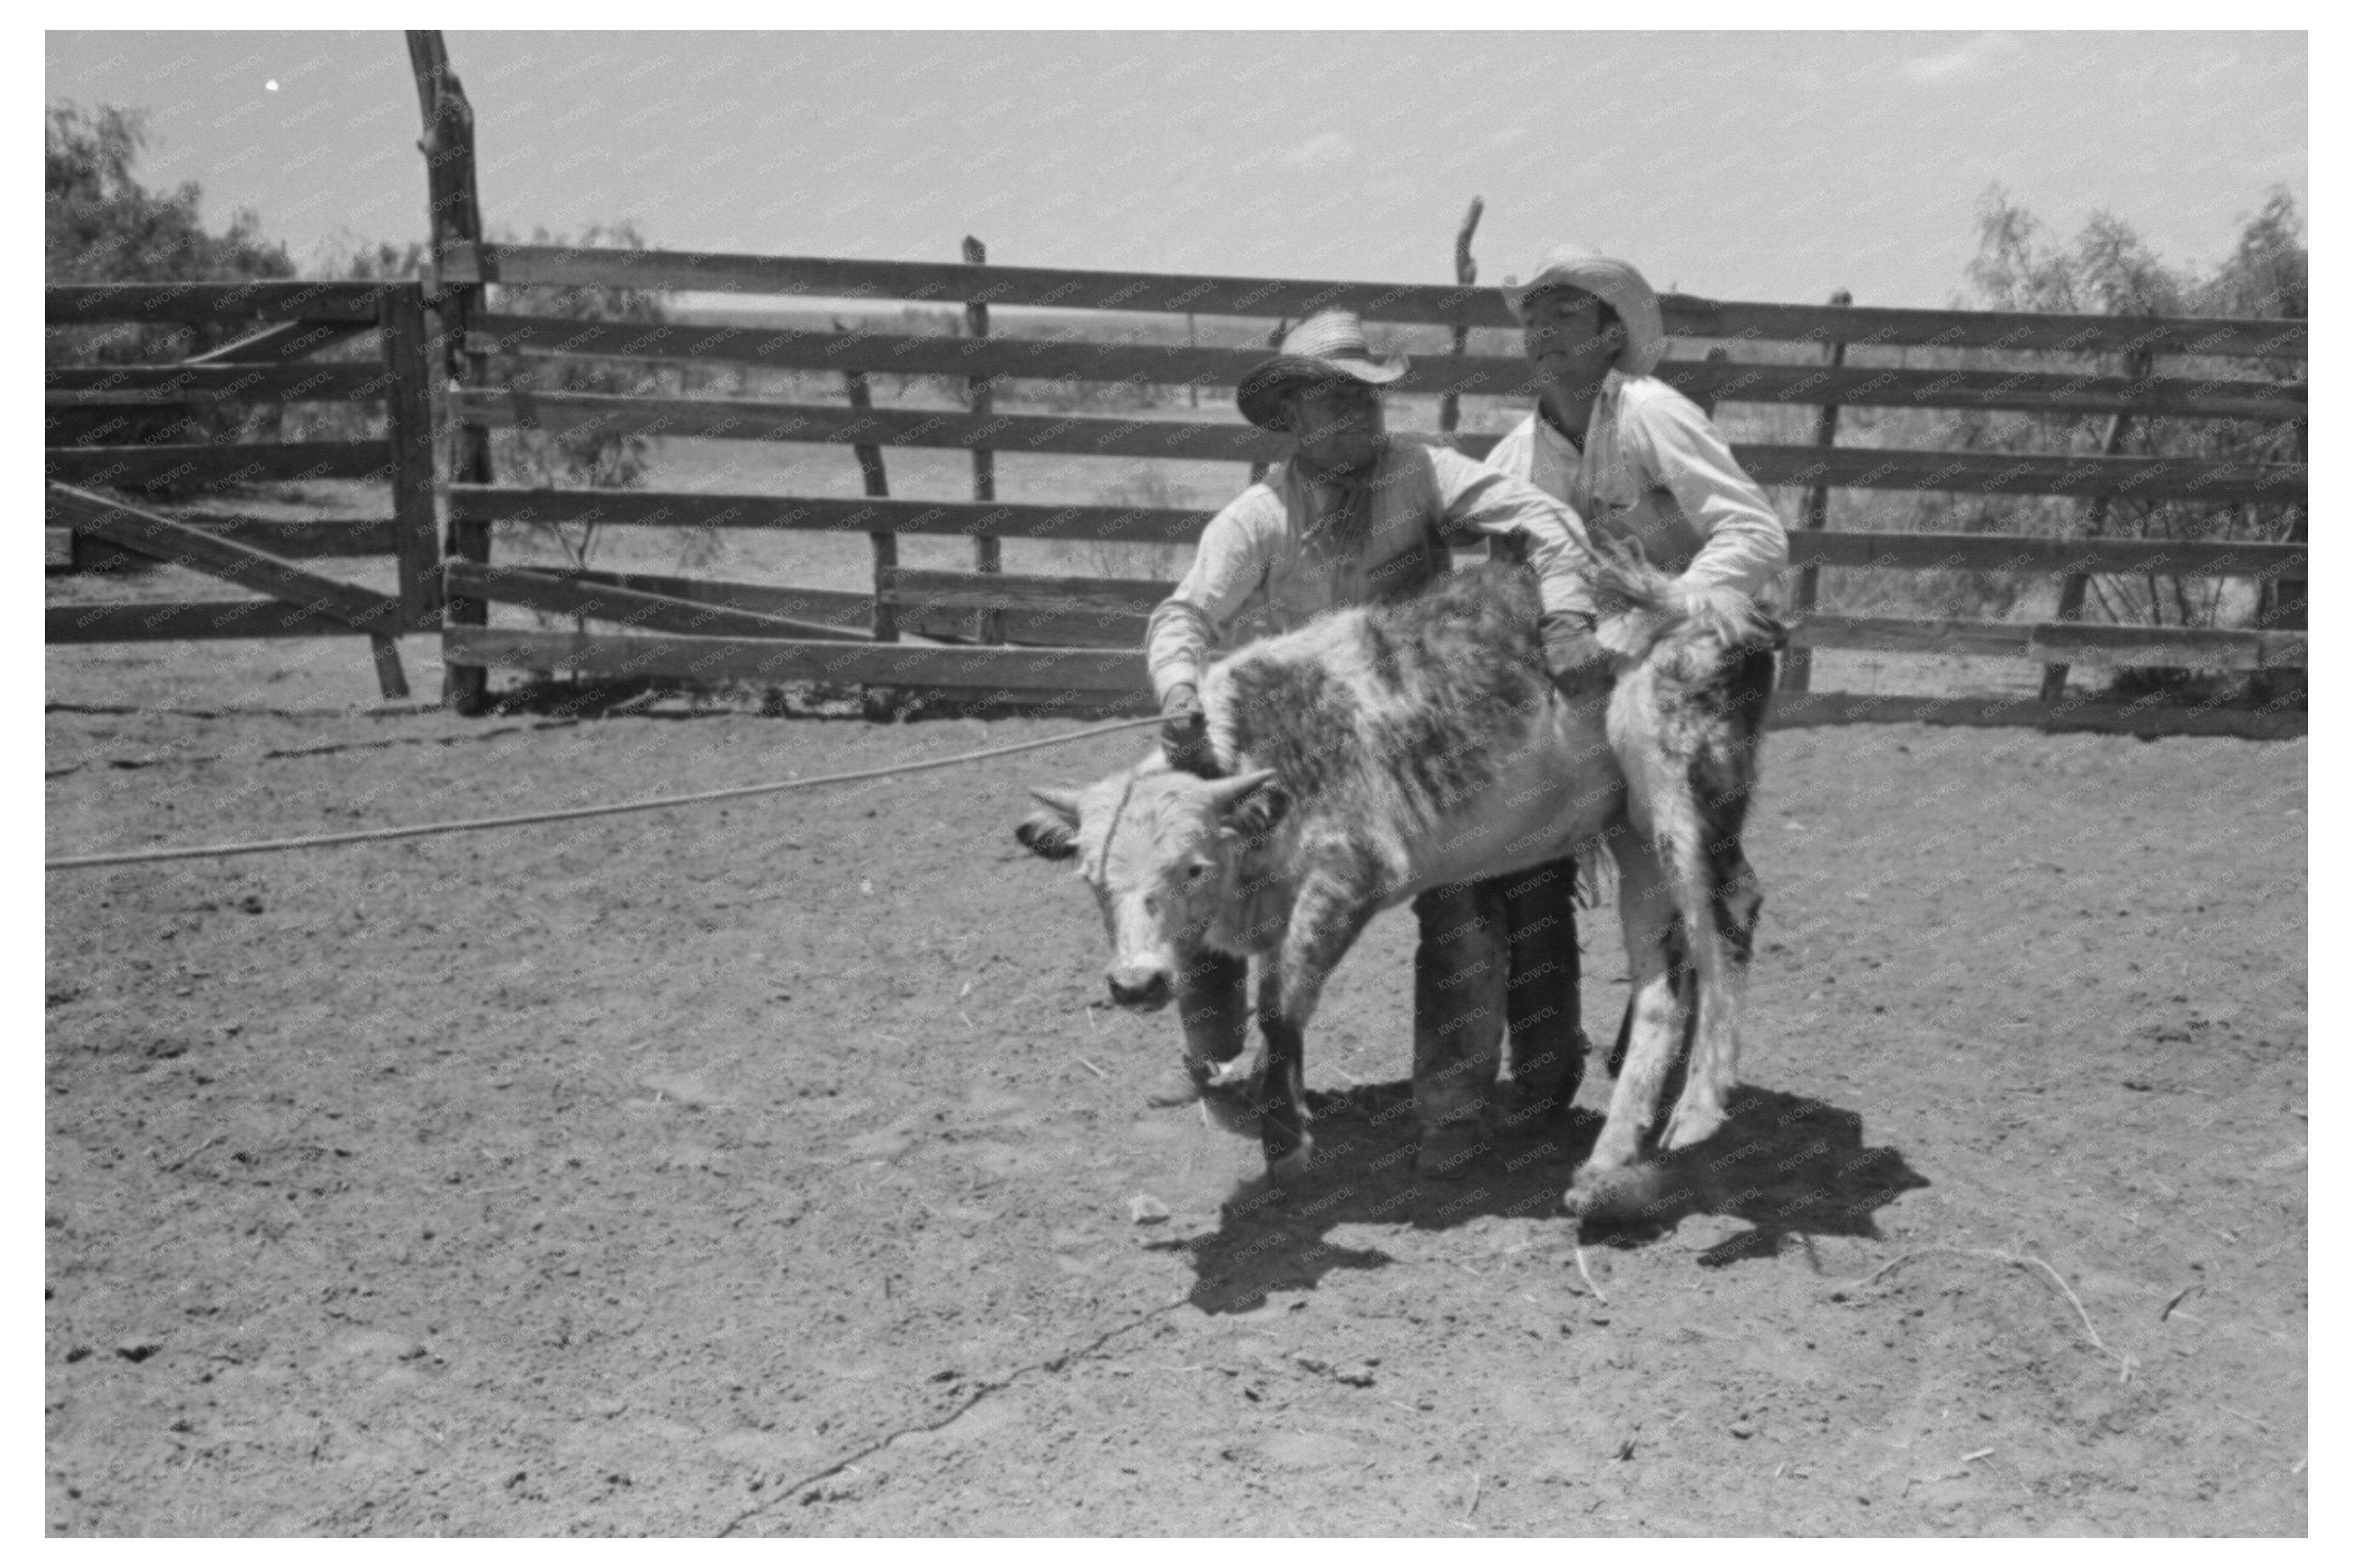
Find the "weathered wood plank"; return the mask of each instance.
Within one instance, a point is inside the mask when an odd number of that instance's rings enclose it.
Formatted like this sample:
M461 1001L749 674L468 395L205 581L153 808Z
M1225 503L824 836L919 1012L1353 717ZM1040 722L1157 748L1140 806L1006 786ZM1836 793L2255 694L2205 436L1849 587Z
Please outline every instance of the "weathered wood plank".
M2253 708L2069 700L2053 705L2031 698L1885 696L1837 692L1783 693L1777 693L1767 721L1775 729L1860 723L1914 723L1979 727L2031 727L2054 732L2080 731L2147 736L2198 735L2261 739L2294 739L2307 734L2307 712L2290 704Z
M2250 630L2138 626L2059 622L2031 623L1817 615L1791 626L1792 646L1890 652L2047 659L2054 656L2086 664L2236 669L2304 666L2307 641L2302 633Z
M77 325L111 321L173 321L176 322L332 321L375 324L383 294L416 284L278 279L224 282L129 283L50 285L44 288L45 321L47 325Z
M991 505L879 498L863 500L682 492L550 489L454 484L447 490L452 515L485 524L501 521L670 527L765 528L940 536L996 535L1006 538L1092 540L1150 543L1194 542L1208 520L1209 512L1188 510L1000 502Z
M436 496L435 448L437 433L432 406L427 331L421 290L408 289L386 295L380 321L389 484L395 516L395 540L399 593L406 625L419 629L438 627L444 605L439 567L443 547Z
M1040 416L977 416L949 410L866 410L753 400L649 397L486 389L459 393L454 400L463 416L491 426L533 428L554 434L585 433L818 443L860 443L1107 457L1269 462L1288 456L1289 439L1243 424ZM1741 444L1733 450L1751 477L1765 484L2036 495L2121 495L2141 499L2286 501L2303 495L2305 466L2163 458L1948 452ZM1456 437L1462 451L1483 457L1498 437Z
M444 631L444 656L451 664L527 668L573 668L612 676L647 675L774 682L807 680L876 685L927 685L1024 693L1071 691L1149 694L1150 688L1142 652L1074 648L954 647L818 641L519 631L452 626Z
M1111 616L1132 619L1145 616L1170 593L1176 584L1155 581L1076 576L1013 575L897 568L883 573L880 585L881 595L895 604L975 610L1027 610L1054 614Z
M692 603L816 624L826 631L863 632L871 628L872 600L866 594L649 574L591 569L544 570L543 574L582 583L599 584Z
M394 526L388 520L329 520L290 521L215 514L180 514L175 521L263 552L289 559L350 558L391 553L395 535ZM87 542L81 547L79 570L107 571L124 552ZM59 527L45 531L58 539L70 539L70 530Z
M45 477L51 481L127 489L155 489L191 482L213 489L263 483L313 480L383 479L389 468L389 449L385 441L316 441L293 443L173 444L136 447L51 447L45 450Z
M462 416L493 428L534 428L553 435L586 433L825 444L866 444L1092 456L1247 461L1280 459L1290 450L1289 439L1246 424L1046 416L979 415L952 410L869 409L736 399L640 397L586 393L540 394L519 390L460 391L453 400Z
M1831 447L1735 444L1733 452L1751 477L1764 484L2018 495L2117 496L2143 500L2193 500L2222 504L2245 500L2284 502L2298 499L2306 492L2306 468L2301 464L2264 464L2163 458L1920 451L1862 447Z
M1001 502L986 508L968 503L642 491L628 492L457 486L449 491L453 510L483 521L526 521L672 527L766 528L955 536L987 532L1005 537L1187 543L1196 542L1210 513L1179 509L1085 507ZM2062 573L2077 570L2194 575L2296 576L2306 567L2304 546L2263 543L2068 539L1938 532L1800 532L1791 535L1791 566Z
M1801 530L1789 534L1791 568L1947 570L2048 574L2092 573L2263 578L2274 576L2303 577L2307 556L2304 546L2264 542L2069 538L1939 532L1839 532Z
M334 617L358 628L378 633L399 630L399 600L311 572L289 561L150 511L111 501L105 497L52 483L46 488L48 513L79 533L171 563L185 566Z
M575 249L551 246L487 245L452 249L443 261L447 281L736 292L820 298L1293 319L1333 309L1351 310L1369 321L1489 327L1515 326L1496 288L1241 278L651 250ZM2114 353L2129 351L2302 358L2307 350L2302 321L2237 319L2158 319L1980 311L1813 307L1718 300L1670 293L1661 299L1668 331L1673 336Z
M443 566L448 592L491 602L510 604L545 613L577 615L649 631L708 637L787 637L814 640L868 641L870 634L823 624L676 598L634 588L451 557Z
M298 605L266 599L46 605L46 642L50 645L146 641L185 641L287 637L342 637L360 635L360 628Z
M126 366L53 367L44 370L45 402L47 406L126 406L280 402L361 402L384 396L390 382L380 365L305 363L254 364L226 363Z
M1144 342L1127 335L974 338L765 329L686 322L584 322L554 318L502 315L485 319L469 342L486 353L757 364L780 369L1145 384L1229 388L1265 356L1265 350ZM2140 379L2059 373L1788 365L1687 359L1663 361L1654 373L1697 401L2078 413L2129 411L2170 416L2291 420L2306 417L2306 385L2300 382L2155 376ZM1517 356L1419 357L1395 390L1417 395L1475 395L1532 399L1536 390L1526 363Z

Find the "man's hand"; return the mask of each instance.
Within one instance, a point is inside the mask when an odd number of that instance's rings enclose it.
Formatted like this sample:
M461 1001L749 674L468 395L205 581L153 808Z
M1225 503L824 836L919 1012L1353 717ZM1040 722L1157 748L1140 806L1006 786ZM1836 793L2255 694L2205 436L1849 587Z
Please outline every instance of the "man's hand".
M1561 611L1545 614L1539 626L1547 669L1563 697L1576 698L1608 689L1614 675L1611 656L1596 637L1591 618Z
M1161 741L1163 752L1170 765L1182 771L1206 774L1211 766L1211 754L1206 727L1206 714L1194 684L1187 682L1173 686L1163 699Z

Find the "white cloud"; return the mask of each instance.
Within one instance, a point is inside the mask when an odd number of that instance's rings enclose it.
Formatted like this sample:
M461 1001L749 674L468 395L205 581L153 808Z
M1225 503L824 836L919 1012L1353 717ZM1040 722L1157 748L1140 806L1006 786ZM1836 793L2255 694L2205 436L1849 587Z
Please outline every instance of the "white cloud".
M1331 168L1352 159L1356 152L1355 144L1346 137L1335 132L1324 132L1315 135L1282 154L1277 161L1286 166L1311 172Z
M1915 83L1929 84L1968 79L1991 74L2023 52L2021 44L2009 34L1989 33L1976 36L1953 47L1936 53L1915 57L1901 63L1897 68L1904 77Z

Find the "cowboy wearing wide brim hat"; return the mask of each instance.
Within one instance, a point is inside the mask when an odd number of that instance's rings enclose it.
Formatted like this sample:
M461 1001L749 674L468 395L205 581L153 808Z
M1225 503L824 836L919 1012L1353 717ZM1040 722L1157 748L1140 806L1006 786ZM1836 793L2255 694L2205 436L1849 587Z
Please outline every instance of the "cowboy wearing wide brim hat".
M1487 463L1573 506L1596 538L1639 543L1651 562L1672 571L1686 592L1732 589L1754 598L1766 594L1788 562L1788 535L1768 498L1741 468L1708 414L1652 373L1665 352L1665 334L1659 298L1636 267L1581 245L1552 250L1525 276L1504 280L1504 299L1523 327L1525 352L1542 388L1537 407L1490 451ZM1753 922L1758 901L1752 875L1742 858L1724 870L1723 898ZM1738 680L1769 689L1774 672L1770 649L1744 649Z
M1526 353L1543 387L1537 407L1493 448L1486 461L1571 505L1598 536L1640 542L1651 562L1681 574L1691 586L1728 586L1756 598L1767 593L1788 559L1787 532L1767 495L1741 468L1708 414L1652 373L1664 353L1665 334L1659 298L1637 268L1583 246L1563 246L1549 253L1524 278L1506 279L1502 294L1523 329Z
M1287 399L1297 392L1353 383L1373 386L1388 385L1404 377L1410 363L1402 353L1384 357L1373 355L1358 317L1350 312L1335 310L1314 316L1291 330L1283 338L1277 353L1247 372L1237 387L1237 405L1246 419L1262 428L1285 429Z
M1238 383L1237 405L1254 425L1290 435L1296 449L1208 522L1187 575L1150 616L1146 661L1166 717L1162 744L1172 764L1202 772L1214 768L1197 687L1210 650L1260 630L1286 631L1332 608L1413 594L1450 568L1450 545L1504 540L1538 571L1548 625L1590 626L1591 601L1580 572L1588 544L1575 512L1551 498L1450 449L1389 440L1380 393L1407 373L1404 357L1375 355L1355 315L1333 310L1302 322ZM1423 1135L1417 1165L1430 1174L1457 1174L1476 1143L1507 1016L1512 1027L1513 1083L1531 1109L1565 1107L1577 1089L1584 1053L1571 1016L1540 995L1565 973L1574 997L1574 951L1561 952L1559 917L1517 922L1529 932L1522 969L1546 971L1496 1006L1493 967L1481 957L1504 932L1508 884L1529 900L1551 892L1566 906L1571 877L1542 878L1543 868L1433 891L1414 900L1423 936L1416 954L1415 1103ZM1208 955L1179 982L1178 1012L1187 1036L1187 1074L1153 1100L1167 1105L1194 1098L1210 1072L1242 1051L1248 1014L1243 961Z

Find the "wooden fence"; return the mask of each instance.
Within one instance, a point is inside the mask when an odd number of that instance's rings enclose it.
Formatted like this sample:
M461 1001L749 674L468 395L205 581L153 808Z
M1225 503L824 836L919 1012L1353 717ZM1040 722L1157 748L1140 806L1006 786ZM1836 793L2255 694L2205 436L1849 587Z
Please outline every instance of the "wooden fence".
M987 692L1002 699L1139 697L1148 687L1139 648L1145 616L1166 583L1003 573L994 545L1003 539L1184 542L1198 537L1206 511L997 500L991 453L1268 463L1286 455L1284 439L1233 421L997 413L988 393L1008 380L1229 387L1263 350L1145 342L1120 327L1124 311L1296 320L1323 308L1351 308L1369 321L1482 329L1513 324L1493 289L1196 277L1005 267L459 244L442 253L444 285L692 290L965 309L964 336L602 321L477 313L468 344L475 358L553 356L830 372L843 376L840 404L536 391L528 377L459 390L455 416L477 427L854 446L867 472L867 499L452 485L451 523L482 542L473 557L448 563L451 663L776 683L807 680ZM2063 692L2066 665L2302 670L2302 622L2246 630L2093 624L2071 616L2036 623L1816 614L1815 576L1822 567L2046 574L2077 585L2090 573L2248 578L2302 586L2303 542L2260 542L1826 530L1830 489L2083 498L2092 526L2116 497L2304 507L2305 465L2120 455L2114 434L2134 416L2300 423L2306 413L2303 381L2154 374L2160 356L2305 358L2302 321L2161 319L1737 303L1669 294L1662 303L1675 339L1819 345L1822 364L1738 363L1718 350L1662 364L1658 373L1700 401L1803 405L1820 410L1813 445L1738 445L1736 456L1760 483L1804 490L1804 525L1791 531L1797 615L1778 722L1915 718L2168 731L2300 733L2303 713L2104 703ZM489 563L490 529L520 522L834 531L872 538L875 579L866 595L615 573L527 571ZM1837 447L1837 409L1856 406L2110 415L2107 451L2042 455ZM1809 652L1820 648L2010 656L2052 666L2041 700L1966 703L1810 691ZM2016 353L2133 355L2136 374L1847 366L1847 344L1993 349ZM885 495L881 447L964 448L976 454L976 500L935 502ZM1523 360L1467 354L1419 358L1402 393L1534 395ZM964 410L872 408L868 374L956 377L973 389ZM607 632L521 631L459 624L459 603L512 603L634 628ZM1086 337L987 337L987 307L1103 312ZM900 534L958 535L976 542L973 571L920 571L896 564ZM1480 457L1497 437L1463 434L1455 444ZM902 633L966 646L910 646Z
M48 445L45 456L48 562L53 571L106 571L123 565L125 554L193 569L268 595L259 599L48 605L45 635L49 644L361 634L370 639L380 686L386 698L408 694L394 638L405 631L439 631L442 599L423 291L417 283L262 282L48 286L45 321L53 328L112 322L252 324L256 332L178 363L48 367L45 397L54 428L66 410L119 409L126 431L151 411L280 404L381 405L386 435L372 439ZM306 480L375 480L386 488L386 510L371 516L284 522L215 508L189 511L162 498ZM397 592L392 595L343 582L300 563L304 558L390 556L397 563ZM381 341L377 361L320 363L308 356L372 331Z

